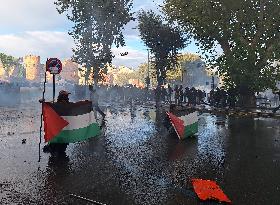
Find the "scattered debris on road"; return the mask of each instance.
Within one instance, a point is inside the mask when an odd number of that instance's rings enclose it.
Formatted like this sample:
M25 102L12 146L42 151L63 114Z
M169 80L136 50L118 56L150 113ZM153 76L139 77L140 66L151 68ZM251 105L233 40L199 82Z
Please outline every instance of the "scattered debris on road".
M221 189L216 183L215 181L199 179L193 179L191 180L195 191L199 198L204 201L207 200L217 200L221 202L224 202L231 203L231 202Z

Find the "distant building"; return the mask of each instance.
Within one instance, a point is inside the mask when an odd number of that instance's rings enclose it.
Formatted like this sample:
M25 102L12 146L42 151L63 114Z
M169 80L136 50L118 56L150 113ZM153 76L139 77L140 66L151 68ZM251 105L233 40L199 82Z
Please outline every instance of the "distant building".
M138 79L129 79L128 83L132 85L137 87L138 88L144 88L145 87L144 83L143 83Z
M28 55L23 58L24 69L25 68L26 79L30 81L41 81L42 75L44 72L44 67L40 62L40 56L39 56Z
M69 59L62 61L62 70L60 74L61 78L67 82L76 83L80 82L79 81L79 77L78 72L79 66L78 64L74 62Z
M0 79L4 79L6 76L6 72L3 65L2 61L0 59Z
M201 60L195 60L197 61L190 62L185 64L183 72L183 78L182 76L183 83L182 83L184 87L193 87L209 91L210 89L211 91L211 87L213 84L213 79L214 81L214 85L215 89L219 85L220 81L218 77L212 74L214 73L206 69L206 67L205 63ZM212 77L213 75L214 79Z

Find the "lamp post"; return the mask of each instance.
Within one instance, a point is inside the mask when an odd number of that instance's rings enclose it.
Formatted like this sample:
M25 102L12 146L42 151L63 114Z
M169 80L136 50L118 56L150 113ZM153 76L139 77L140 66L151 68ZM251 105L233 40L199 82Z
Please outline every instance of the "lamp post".
M211 82L212 86L212 90L216 89L215 88L214 81L214 74L212 74L212 84Z
M147 80L147 89L149 89L150 81L150 50L148 49L147 48L148 52L148 67Z

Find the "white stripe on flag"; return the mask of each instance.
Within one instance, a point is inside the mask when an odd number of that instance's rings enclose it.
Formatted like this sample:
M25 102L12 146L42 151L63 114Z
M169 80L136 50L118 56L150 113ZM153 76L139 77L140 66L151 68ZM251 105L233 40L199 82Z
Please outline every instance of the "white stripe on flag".
M194 113L191 113L187 115L179 117L180 119L184 121L184 126L187 126L195 123L198 122L198 113L196 112L192 112Z
M84 115L72 116L60 116L70 123L62 130L72 130L86 127L93 123L96 123L96 119L95 118L94 113L92 110L90 113L82 114Z

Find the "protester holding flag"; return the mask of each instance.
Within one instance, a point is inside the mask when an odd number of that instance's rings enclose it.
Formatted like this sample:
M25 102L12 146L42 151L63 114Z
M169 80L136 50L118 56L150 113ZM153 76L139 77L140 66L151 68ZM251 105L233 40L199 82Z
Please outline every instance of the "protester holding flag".
M50 143L46 145L45 145L43 149L44 152L56 153L60 154L61 153L65 153L65 151L68 145L68 143ZM70 93L64 90L61 90L59 93L57 100L57 103L68 104L70 103L69 99L69 95Z
M53 103L49 102L43 102L43 110L44 130L45 134L44 136L45 142L50 143L44 147L44 152L59 153L57 154L64 153L68 144L71 143L81 142L100 135L101 131L100 127L95 118L93 109L92 102L87 100L83 101L75 102L69 102L68 91L60 91L58 101Z

